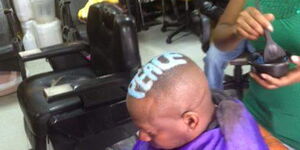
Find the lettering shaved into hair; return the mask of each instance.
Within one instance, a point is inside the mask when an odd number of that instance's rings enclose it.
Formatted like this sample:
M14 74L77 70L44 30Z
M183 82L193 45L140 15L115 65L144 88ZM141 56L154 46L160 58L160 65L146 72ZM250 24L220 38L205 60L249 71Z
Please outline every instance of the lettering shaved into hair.
M150 91L153 85L158 79L158 77L162 75L167 71L177 66L187 64L187 61L183 55L178 53L172 52L168 52L153 59L149 62L142 68L141 68L138 72L134 77L131 82L128 89L128 94L133 97L137 99L141 99L145 97L147 92Z

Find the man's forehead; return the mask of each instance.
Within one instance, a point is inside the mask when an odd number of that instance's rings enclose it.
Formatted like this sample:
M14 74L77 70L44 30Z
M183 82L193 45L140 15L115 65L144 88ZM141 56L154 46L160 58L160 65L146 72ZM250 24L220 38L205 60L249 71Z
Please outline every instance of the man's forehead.
M131 82L128 89L128 94L133 97L137 99L141 99L145 98L147 92L150 91L154 83L158 81L158 78L164 74L164 73L173 68L180 65L187 64L187 61L183 55L178 53L170 52L157 57L153 59L149 62L142 68L138 71L138 72L134 77Z

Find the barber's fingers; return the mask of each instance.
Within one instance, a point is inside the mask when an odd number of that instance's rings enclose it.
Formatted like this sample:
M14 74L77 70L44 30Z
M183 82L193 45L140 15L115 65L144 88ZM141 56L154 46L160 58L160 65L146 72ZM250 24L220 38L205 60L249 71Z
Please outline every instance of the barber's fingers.
M254 36L257 37L261 34L258 32L248 24L245 20L239 19L237 21L237 28L240 28L241 29L249 34Z
M267 29L272 32L273 30L273 28L270 22L270 21L274 20L275 16L274 18L274 15L270 14L267 14L263 15L260 11L253 7L248 7L246 10L252 17L253 18L264 28Z
M243 10L240 14L240 18L239 16L237 20L237 25L243 26L246 31L251 34L254 35L258 36L263 34L263 27L248 13L250 12L244 11Z
M273 14L269 13L267 14L263 14L266 19L270 22L274 20L275 20L275 16Z
M258 83L262 86L267 89L274 89L278 88L278 86L271 84L267 81L263 79L254 73L250 73L250 76Z
M291 61L299 67L300 67L300 57L295 55L294 55L292 56L291 57Z
M236 29L236 33L240 36L244 38L252 40L256 40L257 38L257 36L250 34L242 28L241 27L237 27Z
M235 26L235 30L237 34L238 35L243 37L244 38L252 40L255 40L260 36L264 34L264 29L269 29L267 30L273 31L273 28L270 22L270 21L274 20L274 15L270 14L261 14L256 8L250 7L245 10L241 11L238 17L237 18Z
M262 72L261 77L270 84L274 85L278 87L286 86L287 85L291 84L291 80L289 76L289 75L279 78L271 77L273 76L263 73Z

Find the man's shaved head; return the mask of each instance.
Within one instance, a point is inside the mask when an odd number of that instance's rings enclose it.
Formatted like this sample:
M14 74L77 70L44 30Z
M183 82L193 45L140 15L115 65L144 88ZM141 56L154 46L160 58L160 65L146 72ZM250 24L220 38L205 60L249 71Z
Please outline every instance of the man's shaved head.
M139 71L133 79L129 87L127 99L127 104L129 112L134 122L140 129L140 136L141 140L147 141L157 148L170 149L179 147L189 142L201 134L207 127L213 115L214 109L208 84L204 74L198 66L194 62L184 55L177 53L166 53L151 60L141 69Z

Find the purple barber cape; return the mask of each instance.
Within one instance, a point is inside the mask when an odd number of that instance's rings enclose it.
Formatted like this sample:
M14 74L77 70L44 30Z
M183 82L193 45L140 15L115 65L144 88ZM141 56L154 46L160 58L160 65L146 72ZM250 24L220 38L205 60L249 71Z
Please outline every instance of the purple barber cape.
M209 130L208 130L189 143L177 149L180 150L268 150L268 148L260 134L256 121L254 119L241 102L237 100L221 100L216 111L216 116L219 127ZM159 150L152 147L149 143L138 140L133 150Z

